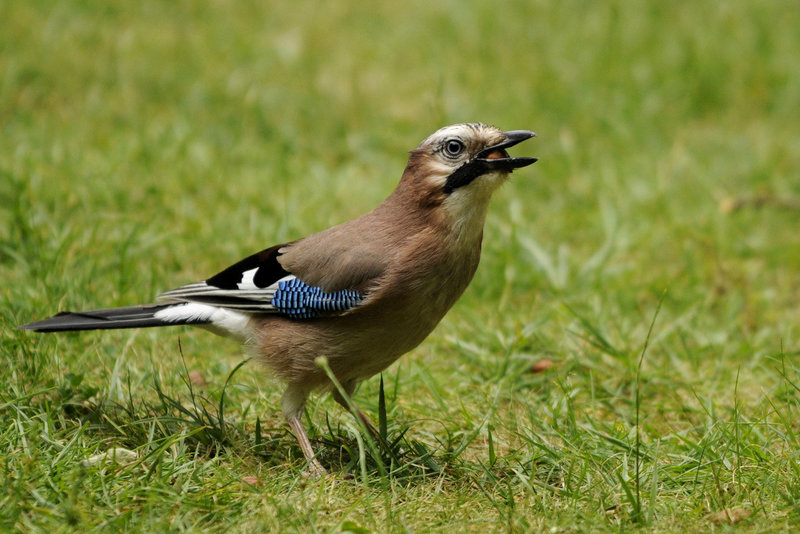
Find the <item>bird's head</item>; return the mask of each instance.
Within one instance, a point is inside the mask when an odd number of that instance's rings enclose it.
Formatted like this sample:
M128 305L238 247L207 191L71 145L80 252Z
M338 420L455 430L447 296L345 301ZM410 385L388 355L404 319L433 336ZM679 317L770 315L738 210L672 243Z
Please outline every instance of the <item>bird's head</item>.
M492 192L504 181L513 170L536 162L537 158L525 157L510 157L506 149L535 136L533 132L525 130L503 131L495 127L477 123L466 123L444 127L433 133L412 151L401 184L413 192L418 201L429 206L443 205L455 209L465 209L469 206L487 204Z

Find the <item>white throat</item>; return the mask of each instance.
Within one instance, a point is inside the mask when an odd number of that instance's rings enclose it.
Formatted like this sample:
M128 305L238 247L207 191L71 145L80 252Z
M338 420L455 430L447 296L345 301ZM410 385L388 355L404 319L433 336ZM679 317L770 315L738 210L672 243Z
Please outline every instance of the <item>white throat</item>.
M451 235L454 240L465 245L481 238L490 199L493 193L497 188L507 177L507 173L491 173L482 176L468 185L454 190L444 201L442 205L450 217L450 222L452 229Z

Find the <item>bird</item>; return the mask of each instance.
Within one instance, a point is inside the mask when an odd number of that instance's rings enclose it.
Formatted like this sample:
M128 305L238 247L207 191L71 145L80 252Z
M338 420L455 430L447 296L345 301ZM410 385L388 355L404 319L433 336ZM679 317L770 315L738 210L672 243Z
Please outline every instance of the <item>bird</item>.
M440 128L409 152L408 162L396 188L381 204L362 216L297 240L272 246L247 257L203 281L191 283L160 294L153 304L63 313L18 327L38 332L52 332L188 325L195 325L238 341L286 385L281 400L282 412L303 453L310 473L316 475L327 473L314 452L301 418L307 398L314 390L331 391L336 402L363 420L370 433L376 431L368 416L346 400L327 373L332 373L344 394L351 395L359 382L381 372L424 340L465 291L479 264L485 219L492 194L514 170L533 164L538 158L509 156L507 149L537 135L528 129L507 131L482 123L461 123ZM321 368L320 357L327 360L329 372Z

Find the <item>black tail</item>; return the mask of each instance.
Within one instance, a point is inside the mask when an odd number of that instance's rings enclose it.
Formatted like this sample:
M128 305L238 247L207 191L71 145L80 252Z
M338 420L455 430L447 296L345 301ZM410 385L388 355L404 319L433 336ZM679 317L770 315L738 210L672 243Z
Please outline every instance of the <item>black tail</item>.
M188 318L184 320L174 320L166 321L155 317L156 313L167 308L184 305L184 303L167 303L94 310L79 312L63 312L46 319L29 323L18 328L33 330L39 332L51 332L74 331L104 329L115 329L149 327L188 324L204 324L209 321L199 318Z

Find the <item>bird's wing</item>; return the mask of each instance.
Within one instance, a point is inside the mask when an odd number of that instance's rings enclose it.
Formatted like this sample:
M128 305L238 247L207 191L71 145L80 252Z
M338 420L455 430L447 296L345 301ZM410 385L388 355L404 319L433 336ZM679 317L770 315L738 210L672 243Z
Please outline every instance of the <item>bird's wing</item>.
M294 242L272 247L250 256L231 266L205 281L186 285L159 295L159 299L164 299L200 303L247 313L275 313L298 319L305 319L340 314L361 304L367 295L363 284L348 283L344 288L339 282L333 285L320 283L313 273L306 278L300 268L296 274L283 266L280 259L283 253L292 249ZM336 250L319 251L319 256L337 255ZM341 264L341 260L330 257L328 263ZM348 282L356 280L351 274L345 274ZM307 278L315 281L306 282Z

